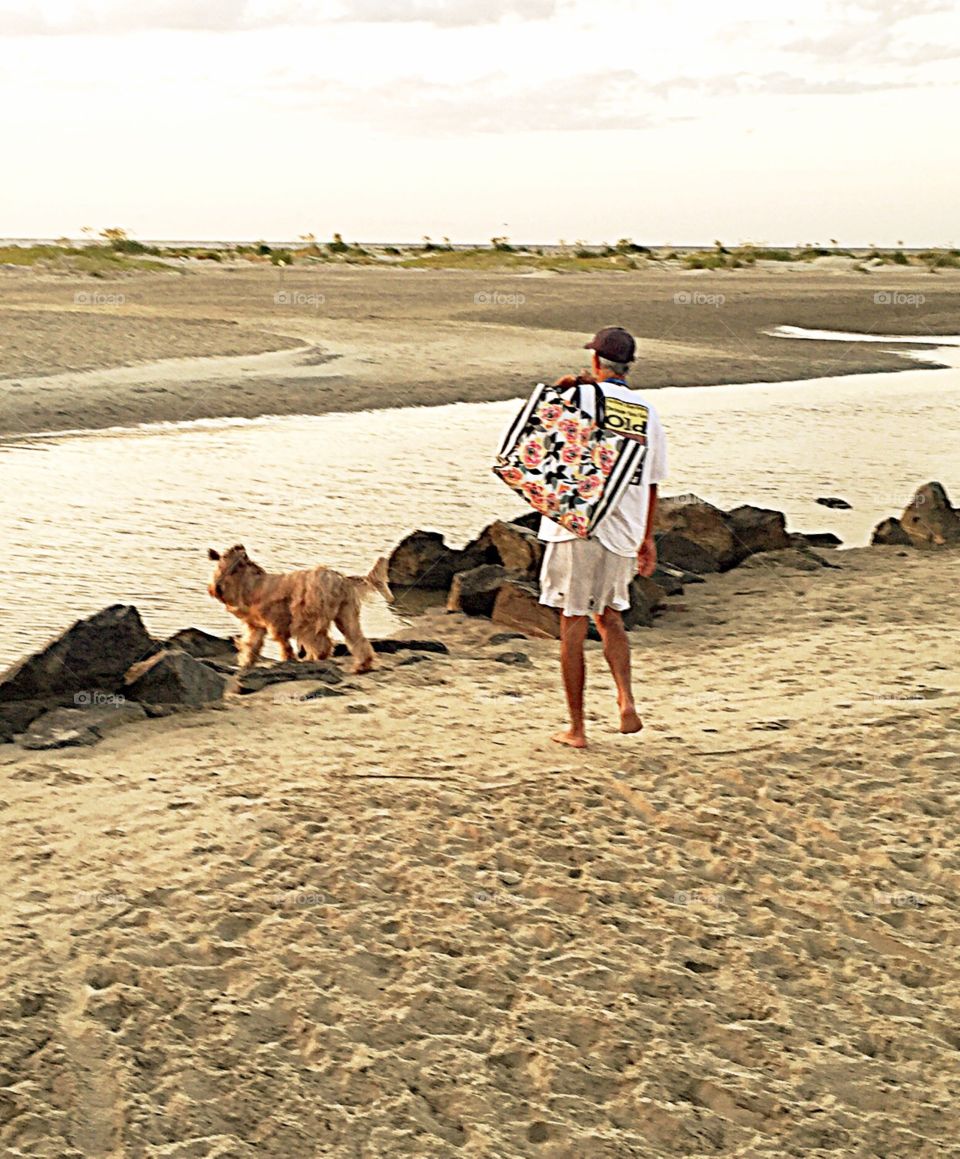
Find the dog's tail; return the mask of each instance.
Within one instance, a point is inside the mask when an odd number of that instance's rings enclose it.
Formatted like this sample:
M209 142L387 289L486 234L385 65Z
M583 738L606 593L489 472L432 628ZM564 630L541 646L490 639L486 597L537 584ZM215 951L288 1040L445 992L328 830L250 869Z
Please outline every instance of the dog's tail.
M361 588L361 596L373 594L377 592L388 602L394 602L394 595L389 585L388 570L388 563L386 557L381 557L365 577L349 577L354 584Z

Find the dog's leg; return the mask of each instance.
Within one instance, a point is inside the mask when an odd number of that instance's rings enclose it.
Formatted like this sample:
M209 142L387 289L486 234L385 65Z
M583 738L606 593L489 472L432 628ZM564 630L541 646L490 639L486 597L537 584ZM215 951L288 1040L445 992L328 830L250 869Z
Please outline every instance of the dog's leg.
M326 625L321 629L312 629L301 632L299 637L301 657L314 661L320 661L328 659L333 653L333 643Z
M342 606L335 620L336 625L343 635L349 649L354 658L354 673L359 674L371 670L374 666L374 654L372 646L363 633L360 621L359 607L356 601L348 600Z
M283 661L292 661L297 658L291 645L289 637L277 632L271 632L271 635L280 648Z
M239 653L239 664L241 669L246 669L254 667L258 663L267 632L264 629L246 625L243 637L240 644Z
M333 642L329 632L329 625L325 625L322 629L318 630L316 637L316 646L317 652L316 659L321 660L325 660L329 659L333 652Z

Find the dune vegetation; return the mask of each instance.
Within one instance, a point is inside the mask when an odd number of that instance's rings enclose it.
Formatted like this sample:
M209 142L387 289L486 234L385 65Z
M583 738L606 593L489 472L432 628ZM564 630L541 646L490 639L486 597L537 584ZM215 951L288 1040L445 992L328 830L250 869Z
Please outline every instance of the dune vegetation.
M77 273L100 277L124 271L174 269L196 262L266 264L280 267L322 264L393 266L406 269L536 272L630 272L652 267L730 271L765 263L809 264L821 259L847 259L851 269L866 271L886 265L934 272L948 268L960 268L960 250L954 249L844 248L834 240L827 247L815 242L784 249L747 242L729 246L718 240L709 248L661 246L653 249L625 237L614 244L594 244L578 241L536 246L512 244L507 237L493 237L487 245L454 246L447 237L438 242L426 235L419 244L356 243L347 241L337 232L326 242L307 232L294 241L275 246L265 242L192 245L139 242L120 227L103 229L97 237L87 228L83 240L62 238L50 244L0 244L0 266L40 267L54 273Z

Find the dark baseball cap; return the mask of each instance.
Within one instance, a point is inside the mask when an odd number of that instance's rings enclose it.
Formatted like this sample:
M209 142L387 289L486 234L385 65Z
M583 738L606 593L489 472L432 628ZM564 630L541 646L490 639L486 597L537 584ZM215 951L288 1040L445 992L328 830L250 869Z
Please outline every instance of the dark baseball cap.
M631 334L621 327L614 326L604 328L598 331L590 342L586 343L584 348L593 350L599 355L614 362L625 363L634 361L636 348L635 341Z

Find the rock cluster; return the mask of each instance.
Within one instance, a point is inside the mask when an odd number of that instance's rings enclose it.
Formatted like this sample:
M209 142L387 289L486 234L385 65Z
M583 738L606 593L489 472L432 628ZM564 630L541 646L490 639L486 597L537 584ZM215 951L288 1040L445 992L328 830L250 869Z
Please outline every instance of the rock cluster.
M960 509L953 507L942 484L933 480L919 488L899 518L888 518L879 523L874 530L871 542L876 545L910 546L923 548L955 546L960 544Z
M182 709L197 709L221 701L228 687L243 695L282 681L308 680L336 686L343 678L335 663L277 663L238 673L233 641L189 627L160 642L150 637L135 606L114 605L75 623L54 641L0 675L0 744L16 740L26 749L47 749L93 745L117 726ZM419 653L447 651L441 641L389 640L372 641L375 651L388 654L403 650ZM339 645L336 654L346 651Z
M94 744L108 731L120 725L170 711L172 707L198 707L222 699L228 678L198 657L231 655L233 642L191 628L163 642L151 638L135 606L116 604L77 622L46 646L0 675L0 740L9 741L18 736L23 747L41 749Z
M416 530L398 545L389 560L390 583L396 588L417 587L446 593L449 611L490 618L494 622L534 637L558 637L560 614L539 604L538 576L544 549L536 534L540 517L532 513L512 521L495 521L461 549L448 547L439 532ZM701 582L703 575L728 570L754 554L794 548L808 551L808 544L787 532L782 512L745 505L726 512L692 495L660 499L655 527L659 564L652 578L637 577L631 586L631 607L624 617L629 628L651 625L666 596L682 593L684 583Z
M0 675L0 744L16 739L27 749L90 745L119 725L184 708L197 708L220 701L228 687L244 694L280 681L309 679L325 686L312 695L338 695L342 676L336 664L285 663L238 674L233 641L189 627L160 642L149 635L135 606L114 605L75 623L55 640ZM559 613L540 604L538 577L544 549L535 532L540 518L532 513L511 521L494 521L463 549L450 548L436 531L414 531L397 546L389 560L390 581L395 588L418 587L446 594L448 610L487 618L509 630L495 639L559 636ZM746 505L725 512L693 495L660 498L655 529L659 565L651 578L637 576L631 584L631 606L624 616L627 627L650 626L666 599L707 574L729 570L764 552L770 564L802 570L833 566L811 548L840 544L832 533L789 534L782 512ZM960 510L952 506L941 483L930 482L919 489L899 519L886 519L874 530L873 543L921 547L960 545ZM382 640L372 642L378 653L447 651L438 641Z

